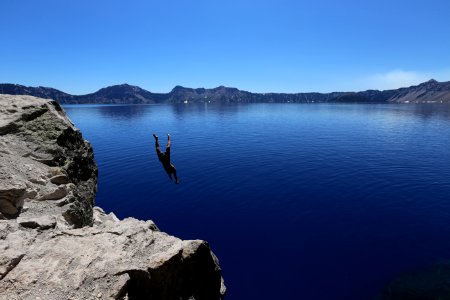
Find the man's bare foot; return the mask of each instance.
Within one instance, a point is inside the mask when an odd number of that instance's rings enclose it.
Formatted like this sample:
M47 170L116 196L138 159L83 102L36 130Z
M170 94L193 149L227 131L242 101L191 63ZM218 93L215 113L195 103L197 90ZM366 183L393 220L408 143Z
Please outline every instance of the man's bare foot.
M156 139L158 139L158 136L155 134L153 134L153 137Z
M170 134L167 134L168 139L170 139Z

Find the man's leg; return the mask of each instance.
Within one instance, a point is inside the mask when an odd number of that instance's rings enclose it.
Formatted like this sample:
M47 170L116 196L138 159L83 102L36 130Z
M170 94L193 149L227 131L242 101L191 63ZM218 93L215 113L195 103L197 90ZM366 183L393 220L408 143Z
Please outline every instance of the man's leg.
M165 157L167 157L167 159L170 163L170 147L171 143L170 139L170 135L168 133L168 139L166 148L165 153Z
M155 134L153 134L153 135L155 139L155 145L156 151L158 155L158 157L160 156L161 152L159 144L159 140L157 135Z
M171 142L170 138L170 134L166 135L168 136L167 144L166 148L170 148Z

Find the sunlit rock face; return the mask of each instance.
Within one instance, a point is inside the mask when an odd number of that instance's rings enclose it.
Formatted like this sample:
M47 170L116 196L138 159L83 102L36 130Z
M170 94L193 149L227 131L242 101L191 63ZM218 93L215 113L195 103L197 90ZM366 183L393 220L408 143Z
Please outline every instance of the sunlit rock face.
M205 299L222 299L225 292L221 271L217 259L206 242L200 240L184 241L159 231L153 221L142 221L131 218L119 221L113 213L107 214L100 208L94 206L97 183L97 169L92 148L70 121L57 103L29 96L0 95L0 299Z

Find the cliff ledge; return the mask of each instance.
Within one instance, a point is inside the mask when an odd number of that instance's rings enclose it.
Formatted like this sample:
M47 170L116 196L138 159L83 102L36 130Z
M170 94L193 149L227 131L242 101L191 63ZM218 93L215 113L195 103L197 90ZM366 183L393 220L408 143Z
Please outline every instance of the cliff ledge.
M205 241L197 240L184 241L160 231L152 221L142 221L131 218L120 220L112 213L108 214L94 204L97 182L97 169L92 148L70 121L61 107L55 102L29 96L0 95L0 299L155 299L218 300L223 298L225 290L218 261Z

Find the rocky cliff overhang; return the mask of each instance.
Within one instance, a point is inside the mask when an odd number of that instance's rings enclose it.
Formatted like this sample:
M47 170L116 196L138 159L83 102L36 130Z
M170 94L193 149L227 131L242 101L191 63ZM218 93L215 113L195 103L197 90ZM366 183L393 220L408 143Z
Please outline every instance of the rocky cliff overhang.
M28 96L0 95L0 299L133 299L214 300L223 298L225 290L218 261L205 241L197 240L184 241L160 231L152 221L142 221L131 218L119 221L113 213L107 214L100 208L94 206L97 183L97 169L92 148L70 121L60 106L55 102Z

